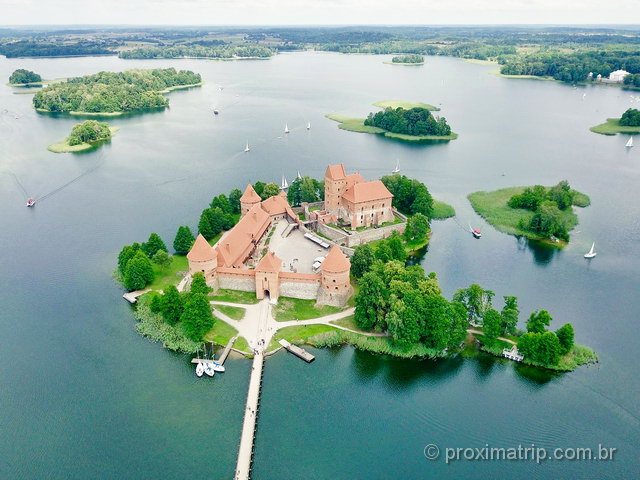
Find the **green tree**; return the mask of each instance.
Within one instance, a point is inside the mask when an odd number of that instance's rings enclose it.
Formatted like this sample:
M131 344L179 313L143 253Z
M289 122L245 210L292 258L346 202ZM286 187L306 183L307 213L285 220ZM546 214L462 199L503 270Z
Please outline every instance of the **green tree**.
M168 252L167 248L165 244L161 238L157 233L151 233L149 238L147 242L143 243L141 246L142 251L150 258L159 250L166 252Z
M492 307L491 302L495 292L488 290L484 290L479 284L472 284L469 288L460 289L454 293L453 300L462 304L466 307L469 322L473 324L480 324L482 320L485 311Z
M388 331L395 343L405 348L415 344L420 340L420 329L419 325L420 317L418 305L408 304L403 301L396 301L391 310L386 316L385 321Z
M118 256L118 268L121 274L124 275L128 261L133 258L138 250L140 250L140 245L136 242L135 244L129 245L123 247Z
M173 258L167 254L164 250L158 250L151 258L152 262L162 267L166 268L170 266L172 262Z
M424 242L429 232L430 227L428 218L424 215L420 213L416 213L416 214L408 218L404 234L405 239L408 243L413 244Z
M560 344L560 354L564 355L570 352L574 345L574 330L572 324L568 323L561 327L555 332Z
M407 254L402 237L398 233L394 231L387 239L385 243L388 245L391 252L391 258L400 262L405 263L407 259Z
M231 213L238 214L240 213L241 209L240 199L242 195L242 191L236 188L231 191L228 198L231 206Z
M513 296L504 296L505 304L501 312L503 329L502 333L507 334L511 334L515 333L519 315L518 303L517 302L517 297Z
M186 255L190 250L194 243L195 239L189 227L187 226L180 226L177 231L173 244L173 247L176 253L182 255Z
M198 227L199 232L208 240L212 239L217 235L222 232L225 221L224 213L218 208L208 208L202 211Z
M557 336L552 332L548 332L541 333L527 333L523 335L518 343L518 350L532 361L545 365L552 366L558 363L561 347Z
M227 214L232 213L233 209L231 203L226 195L221 194L213 198L209 206L214 209L219 208L223 213Z
M555 202L557 206L560 210L565 210L570 209L573 203L573 192L567 180L563 180L556 185L550 188L547 196L549 200Z
M386 313L387 294L385 284L378 274L374 272L366 272L359 281L359 292L356 297L355 302L356 307L354 317L355 322L358 327L365 330L370 330L377 327L383 327Z
M24 69L18 69L13 72L9 78L9 83L14 84L24 84L37 82L41 82L42 80L41 76L31 71Z
M124 285L127 290L131 291L143 289L148 283L152 282L154 278L154 274L151 262L147 256L140 250L138 250L133 257L127 262L124 277Z
M70 134L67 140L67 143L72 146L84 143L93 143L104 140L109 140L112 136L111 130L108 124L104 122L99 122L95 120L87 120L79 124L74 125Z
M532 313L527 321L527 331L531 333L542 333L546 331L546 327L550 325L552 318L547 310L540 310Z
M619 123L623 126L640 126L640 110L636 109L628 108L622 115ZM14 83L16 82L11 82Z
M190 290L191 294L196 294L200 293L206 295L207 295L213 290L206 283L206 281L202 272L197 272L193 275Z
M269 183L264 186L264 188L261 195L260 193L261 198L264 200L273 196L277 196L280 192L280 188L275 184L273 183Z
M207 296L201 293L197 293L191 295L184 307L183 313L181 314L180 319L184 334L193 341L200 341L203 337L213 326L215 322L209 303Z
M388 262L393 259L393 253L387 241L383 241L376 246L375 253L375 258L380 261L384 263Z
M356 247L354 254L351 259L351 275L355 278L360 278L369 270L375 261L375 256L372 247L368 244L363 244L363 245Z
M501 316L497 310L491 308L484 312L483 317L483 326L484 334L487 338L491 339L495 339L503 333L504 329Z
M164 293L161 298L160 307L160 312L167 323L174 325L179 321L185 306L183 297L180 294L175 286L171 285L164 289Z
M264 199L263 194L266 183L259 181L253 185L253 187L255 191L260 197Z

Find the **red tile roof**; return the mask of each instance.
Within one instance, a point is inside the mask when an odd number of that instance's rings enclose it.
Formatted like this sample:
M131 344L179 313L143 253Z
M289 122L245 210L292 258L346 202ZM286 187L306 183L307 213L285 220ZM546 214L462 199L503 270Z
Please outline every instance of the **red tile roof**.
M338 165L329 165L326 171L325 176L333 180L343 180L346 176L344 167L343 163Z
M243 194L240 198L240 202L245 203L257 203L261 201L260 197L254 189L251 184L248 184Z
M199 233L191 249L187 255L188 260L196 262L204 262L213 260L215 257L215 249L211 247L205 238Z
M357 183L347 189L343 195L343 198L353 203L358 203L377 200L391 199L393 196L381 181L377 180L378 181L365 182Z
M269 214L262 209L259 203L252 207L228 233L220 240L216 246L220 266L240 266L245 260L244 256L249 248L253 240L258 241L271 222Z
M267 272L280 272L282 264L282 260L273 253L269 251L259 262L255 269L256 271Z
M322 262L321 267L322 271L330 273L341 273L349 271L351 265L350 262L338 246L333 245L330 250L324 261Z
M273 196L265 200L261 204L263 210L267 212L271 216L287 213L294 219L298 217L293 211L287 201L286 197L278 195L277 196Z

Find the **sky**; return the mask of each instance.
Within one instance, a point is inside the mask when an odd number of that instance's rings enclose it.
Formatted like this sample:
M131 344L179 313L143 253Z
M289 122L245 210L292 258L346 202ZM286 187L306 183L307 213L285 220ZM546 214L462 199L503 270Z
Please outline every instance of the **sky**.
M418 24L422 25L445 24L627 24L640 22L640 0L0 0L0 25L63 25L86 24L177 25L361 25Z

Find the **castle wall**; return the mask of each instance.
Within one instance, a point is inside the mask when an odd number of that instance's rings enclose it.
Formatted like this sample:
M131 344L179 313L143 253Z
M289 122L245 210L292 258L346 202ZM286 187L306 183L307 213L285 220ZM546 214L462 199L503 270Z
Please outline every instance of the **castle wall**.
M256 292L255 271L242 269L235 269L219 267L217 271L218 283L219 288L252 292Z
M314 282L288 281L281 281L280 286L280 295L284 297L288 297L302 299L316 299L320 283L318 279Z

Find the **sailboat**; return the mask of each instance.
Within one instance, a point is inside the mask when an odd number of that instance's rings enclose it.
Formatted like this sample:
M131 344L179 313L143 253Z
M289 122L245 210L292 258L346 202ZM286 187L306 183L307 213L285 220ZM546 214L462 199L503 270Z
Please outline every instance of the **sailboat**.
M206 344L204 346L204 353L205 351L204 357L205 361L204 366L204 371L207 375L211 377L214 376L215 372L211 363L207 361Z
M288 187L289 186L287 180L285 176L283 175L280 189L282 190L286 190Z
M297 174L297 179L300 179L301 181L302 177L298 169Z
M245 152L249 152L250 150L249 144L247 140L246 145L244 151Z
M284 133L286 134L290 133L290 131L287 124L285 124L285 126Z
M396 166L392 172L392 174L396 174L400 172L399 161L399 159L397 159L397 161Z
M589 259L595 257L597 254L598 253L594 251L595 246L595 242L594 242L591 247L590 251L588 253L584 254L584 258L585 258Z
M215 361L213 361L209 363L212 367L214 371L219 372L223 372L225 371L225 367L219 363Z
M307 130L310 130L311 126L311 124L309 121L307 125Z
M633 147L633 137L630 137L626 144L625 143L625 147L629 148Z

